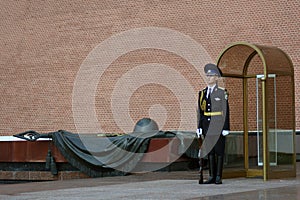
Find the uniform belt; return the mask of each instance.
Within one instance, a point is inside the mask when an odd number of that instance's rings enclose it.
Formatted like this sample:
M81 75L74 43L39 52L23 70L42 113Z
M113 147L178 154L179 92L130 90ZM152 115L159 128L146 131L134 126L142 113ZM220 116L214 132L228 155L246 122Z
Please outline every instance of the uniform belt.
M204 115L207 116L219 116L223 114L223 112L204 112Z

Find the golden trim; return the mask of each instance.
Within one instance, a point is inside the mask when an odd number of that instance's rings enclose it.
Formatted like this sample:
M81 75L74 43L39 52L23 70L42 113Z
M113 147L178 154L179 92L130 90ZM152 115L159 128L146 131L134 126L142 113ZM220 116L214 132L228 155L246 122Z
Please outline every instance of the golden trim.
M223 112L221 111L219 112L204 112L204 115L207 116L222 116L223 114Z
M247 170L246 176L249 177L254 177L263 176L263 170L255 169L251 169Z
M225 168L223 172L223 173L222 177L226 179L227 178L235 178L246 177L246 175L247 175L245 170L243 169L227 169Z
M265 182L268 178L269 170L269 162L268 154L269 156L268 145L268 139L267 135L268 135L267 129L268 131L267 125L268 127L267 114L267 103L266 98L267 100L266 91L266 76L260 80L262 80L262 99L263 117L263 155L263 178Z
M247 79L243 79L243 114L244 132L244 136L243 140L244 144L244 166L247 171L249 168L249 145L248 128L248 92L247 83Z

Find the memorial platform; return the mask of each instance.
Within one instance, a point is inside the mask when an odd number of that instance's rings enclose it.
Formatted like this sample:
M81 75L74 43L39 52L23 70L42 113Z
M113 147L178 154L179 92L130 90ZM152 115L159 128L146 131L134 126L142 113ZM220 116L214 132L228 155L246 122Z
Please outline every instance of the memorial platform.
M0 181L34 181L57 180L80 179L89 177L89 176L81 172L76 168L69 164L68 162L50 139L40 139L35 142L23 140L10 136L1 137L0 146L0 170ZM175 138L152 138L149 144L148 151L144 155L137 165L135 171L147 171L148 166L164 166L159 170L163 171L186 170L190 166L191 159L178 154L178 147L179 140ZM50 170L45 169L46 158L49 149L51 149L51 153L55 160L58 171L58 175L53 175ZM109 171L103 172L103 176L114 176L114 174Z

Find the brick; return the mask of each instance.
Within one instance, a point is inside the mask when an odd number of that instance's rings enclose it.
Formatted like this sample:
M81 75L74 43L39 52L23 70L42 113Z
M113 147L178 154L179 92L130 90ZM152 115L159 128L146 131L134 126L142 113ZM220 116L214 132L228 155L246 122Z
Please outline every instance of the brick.
M300 130L299 103L300 86L299 16L300 2L295 0L287 1L238 1L227 0L223 1L147 1L79 1L62 0L55 2L41 3L34 1L2 1L0 8L0 44L1 48L0 61L0 89L1 93L0 100L1 105L0 120L0 135L11 135L28 130L34 130L44 133L63 129L73 132L78 131L74 122L72 103L72 93L75 79L81 65L90 52L106 39L119 33L133 28L150 27L159 27L171 29L191 37L205 49L212 60L216 61L221 51L230 43L240 41L247 41L251 43L277 46L287 53L293 61L295 74L296 128ZM99 125L104 132L124 132L124 129L133 130L134 123L143 117L148 117L152 112L163 130L172 130L181 128L187 130L194 130L196 126L196 115L191 114L192 117L181 118L181 113L189 108L180 108L180 102L174 93L168 88L155 83L141 86L133 92L129 100L129 106L124 100L119 106L128 107L131 121L122 127L117 124L115 119L116 115L111 111L112 93L118 80L125 74L131 72L138 66L149 63L156 63L168 66L179 73L189 82L195 93L194 99L189 99L189 104L193 109L196 105L196 92L206 86L196 69L204 66L194 66L179 55L159 49L140 49L128 53L119 57L112 63L99 80L95 96L95 110L97 119L96 123L81 122L87 130L96 130ZM233 83L240 81L229 80L226 84L230 93L230 101L231 105L243 105L240 98L241 92L235 91ZM240 107L236 108L232 106L231 113L232 130L242 130ZM157 74L169 84L181 84L177 79L168 79L168 74ZM255 127L254 116L249 116L249 128ZM128 89L134 86L134 82L129 82ZM252 112L255 105L251 100ZM182 120L187 122L181 127ZM182 91L189 89L184 86ZM287 114L281 113L282 117Z

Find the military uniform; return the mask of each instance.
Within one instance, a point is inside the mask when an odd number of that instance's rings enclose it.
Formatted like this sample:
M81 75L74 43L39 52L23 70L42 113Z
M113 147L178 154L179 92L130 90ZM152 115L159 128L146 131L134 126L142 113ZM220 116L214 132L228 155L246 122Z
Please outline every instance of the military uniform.
M224 155L225 145L226 139L224 135L228 133L230 129L229 117L228 94L226 89L220 87L219 88L217 84L212 88L207 87L199 92L198 105L199 116L198 119L198 130L200 130L205 139L204 142L204 146L200 149L208 154L209 166L209 170L210 176L207 182L203 182L208 184L212 183L221 184L222 182L222 175Z

